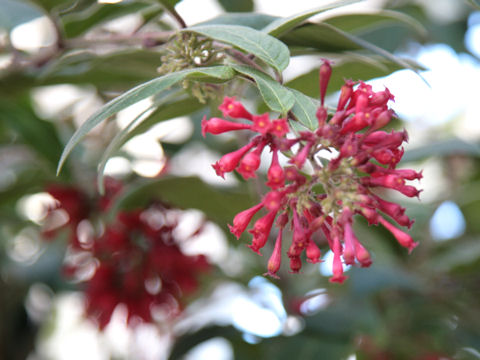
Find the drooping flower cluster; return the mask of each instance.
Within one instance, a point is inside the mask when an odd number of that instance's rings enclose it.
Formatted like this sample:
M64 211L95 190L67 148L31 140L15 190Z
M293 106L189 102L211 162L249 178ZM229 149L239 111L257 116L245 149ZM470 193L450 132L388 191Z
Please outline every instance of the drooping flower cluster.
M49 192L59 201L54 210L64 209L70 218L66 224L71 234L69 241L70 250L66 260L65 271L69 276L84 282L84 290L86 301L86 315L102 328L108 324L115 308L120 304L126 305L128 313L128 324L134 324L140 321L151 322L160 317L168 318L180 313L186 296L192 294L197 288L200 275L209 270L209 265L204 255L188 256L183 253L178 243L177 228L182 213L175 209L171 209L160 203L156 203L146 208L128 212L120 212L113 221L102 224L98 236L93 228L93 222L98 216L84 209L107 208L112 199L108 196L98 199L96 203L83 208L83 204L88 204L88 197L76 188L58 185L49 187ZM115 193L115 189L107 186L107 195ZM200 227L194 234L202 232Z
M387 89L375 93L371 87L363 82L346 81L341 90L336 110L329 113L323 102L331 73L331 66L326 60L320 69L320 80L321 106L317 109L318 128L314 131L301 131L290 137L291 132L286 119L270 120L268 114L252 115L234 98L226 97L220 107L224 117L234 119L247 119L247 123L235 122L219 118L203 119L201 132L215 134L240 130L249 130L255 134L248 144L237 150L222 157L213 167L219 176L235 170L246 179L256 176L262 151L268 147L273 157L267 173L267 186L271 189L257 205L236 215L229 230L238 238L244 233L255 214L265 208L266 214L258 219L249 231L254 237L249 247L257 253L265 246L275 221L278 232L273 252L268 263L268 275L275 277L280 267L283 235L286 225L290 224L293 237L287 252L292 272L297 273L302 267L301 254L305 253L307 260L312 263L320 262L321 253L312 236L318 231L323 235L334 255L332 282L342 282L347 278L343 273L342 256L344 264L358 264L365 267L371 264L370 254L356 237L353 230L353 220L355 213L365 217L370 224L381 224L390 231L401 245L411 250L417 245L409 235L385 220L385 214L401 226L411 227L413 222L405 213L405 209L398 204L384 200L375 192L379 188L393 189L409 197L418 196L420 191L405 181L419 179L423 176L414 170L395 168L403 155L402 143L407 140L407 131L394 131L388 132L379 130L389 123L394 114L387 104L394 97ZM279 153L289 157L288 166L282 166L279 162ZM331 156L328 162L320 156L327 151ZM306 163L311 165L308 173Z

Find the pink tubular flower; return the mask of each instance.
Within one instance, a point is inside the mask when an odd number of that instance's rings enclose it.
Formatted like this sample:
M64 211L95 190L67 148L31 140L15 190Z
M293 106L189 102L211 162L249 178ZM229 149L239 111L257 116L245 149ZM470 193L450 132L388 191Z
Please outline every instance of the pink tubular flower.
M272 210L264 216L256 221L254 225L253 229L248 231L254 236L252 243L249 247L254 251L261 255L259 250L264 247L269 236L274 220L276 216L277 212L276 210Z
M264 206L262 202L252 207L237 214L234 218L233 222L233 226L228 225L231 233L235 235L238 240L247 227L254 215Z
M255 178L256 176L255 172L260 165L260 161L261 161L259 152L255 150L255 151L250 152L244 156L241 160L237 169L237 172L240 173L245 180L249 178Z
M414 242L411 236L397 228L381 217L379 217L379 221L386 229L390 231L395 238L396 238L400 245L407 248L410 252L419 244L415 242Z
M252 125L248 124L235 123L218 118L212 118L207 121L205 115L201 122L202 130L202 134L204 138L208 132L215 135L231 131L247 129L251 129Z
M238 165L242 157L254 146L254 142L250 142L250 143L235 151L225 155L218 161L212 166L215 170L217 175L224 178L224 173L233 171Z
M223 103L218 107L222 112L224 117L228 116L232 118L244 118L252 121L252 114L247 111L240 102L236 101L234 96L230 98L225 96Z

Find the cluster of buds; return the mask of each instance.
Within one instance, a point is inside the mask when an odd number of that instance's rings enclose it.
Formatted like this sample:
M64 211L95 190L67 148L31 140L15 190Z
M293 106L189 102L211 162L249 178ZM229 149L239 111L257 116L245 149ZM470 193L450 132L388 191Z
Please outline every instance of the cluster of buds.
M66 228L70 234L69 243L69 250L64 268L66 274L74 279L84 282L84 291L86 303L86 315L102 329L109 323L114 310L120 304L125 305L128 313L128 323L133 325L140 322L152 322L159 319L167 319L179 314L187 296L192 294L198 287L199 276L210 268L204 256L200 255L190 256L183 253L179 245L177 226L183 213L157 202L146 208L127 212L119 212L113 221L100 224L98 234L93 229L94 225L93 220L98 218L98 212L109 207L112 198L121 187L106 183L107 196L96 199L90 198L80 190L74 187L55 185L48 187L48 191L58 201L54 208L50 208L46 218L53 217L56 211L65 211L70 219L60 228ZM203 230L201 225L192 235L198 234ZM55 233L50 231L45 234L50 237Z
M418 197L419 191L414 186L405 184L409 180L421 179L422 175L414 170L395 169L403 154L402 143L408 139L405 131L386 132L379 130L389 123L394 114L387 104L394 97L387 89L375 93L371 87L363 82L348 81L342 86L336 110L329 112L323 102L331 73L331 65L325 60L320 69L320 84L321 104L317 111L318 127L315 131L292 132L285 118L270 120L268 114L254 115L247 111L244 106L233 98L226 97L220 107L224 118L244 119L249 122L236 122L215 117L202 120L202 133L218 134L231 131L249 130L255 134L248 144L224 156L212 166L219 176L235 170L246 179L256 176L262 151L268 147L272 155L266 183L270 190L258 204L236 215L229 230L239 239L257 212L264 208L266 214L258 219L249 231L254 237L249 247L257 253L265 246L275 222L278 232L273 251L268 263L268 275L275 277L280 267L282 255L282 237L288 223L293 237L287 252L292 272L298 273L302 265L301 256L305 251L307 261L313 263L320 262L321 252L315 240L319 232L334 254L331 282L344 282L342 258L345 264L357 264L364 267L371 265L370 254L356 237L353 230L353 221L355 213L365 217L369 224L381 224L390 231L400 244L410 251L417 245L410 236L387 221L384 214L401 226L411 227L413 222L405 213L405 209L398 204L384 200L375 192L379 188L393 189L409 197ZM279 152L289 158L287 166L282 166L279 162ZM326 152L331 155L329 162L320 155Z

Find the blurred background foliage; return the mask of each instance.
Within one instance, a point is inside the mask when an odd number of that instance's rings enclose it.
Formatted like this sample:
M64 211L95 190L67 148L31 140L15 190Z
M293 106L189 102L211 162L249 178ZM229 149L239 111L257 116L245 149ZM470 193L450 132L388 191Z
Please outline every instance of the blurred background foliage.
M113 206L111 212L136 207L158 198L184 209L198 209L219 226L223 254L211 249L215 244L206 244L217 267L178 322L154 328L156 335L168 340L160 351L155 337L138 358L202 358L201 345L210 344L210 359L433 359L480 359L480 201L479 132L467 125L463 135L457 131L466 109L461 109L445 122L426 124L419 119L404 119L412 141L406 150L404 164L425 170L423 201L402 203L416 222L410 233L421 244L410 256L392 241L388 232L360 222L355 231L374 255L374 264L369 269L349 269L349 280L341 286L330 284L318 266L307 266L301 275L282 274L277 282L256 277L265 271L266 259L250 253L241 242L233 239L226 226L237 212L254 203L256 191L238 178L230 178L226 186L216 184L208 174L215 157L236 147L235 140L228 137L202 139L199 124L203 114L214 114L223 94L244 94L251 107L265 112L265 102L243 82L216 84L214 98L205 100L192 79L163 93L157 108L110 146L114 138L136 115L121 113L92 131L73 152L58 178L54 173L63 148L73 133L98 107L136 85L155 78L167 54L163 46L175 25L168 13L175 5L181 13L179 1L125 1L114 4L101 4L91 0L0 0L0 320L0 359L75 359L76 354L55 353L51 344L61 323L59 303L80 288L62 278L61 269L66 243L65 234L60 233L56 241L44 242L41 237L42 217L46 214L41 205L47 184L63 182L80 188L92 197L96 194L97 163L106 162L105 172L124 181L126 192ZM425 66L415 60L420 51L433 44L445 44L458 54L468 54L478 68L478 55L465 45L465 35L479 20L477 1L442 0L434 2L415 0L367 1L368 13L335 13L297 25L276 36L288 46L293 57L312 56L310 65L296 63L285 85L318 99L317 69L322 57L336 61L329 92L337 91L345 78L367 80L382 77L407 67L424 75ZM215 313L215 307L240 293L277 319L277 329L263 333L255 328L272 319L259 316L255 325L244 326L232 315L226 320ZM216 6L226 13L206 23L240 24L261 30L277 17L254 12L260 4L253 1L218 0ZM137 358L131 347L123 352L103 342L93 359ZM47 35L27 29L27 40L20 41L21 26L40 21L49 30ZM139 141L153 147L145 153L135 151ZM28 48L39 35L44 43L39 48ZM84 336L73 341L90 346L93 340ZM453 94L461 90L454 83L448 90ZM185 130L175 137L170 134L183 126ZM470 116L478 122L478 106ZM154 135L130 143L147 132ZM157 175L166 165L168 177ZM195 12L199 1L184 11ZM179 123L166 121L183 116ZM144 343L133 337L138 348ZM229 312L241 311L231 305ZM104 336L89 328L97 337ZM154 170L144 170L146 163Z

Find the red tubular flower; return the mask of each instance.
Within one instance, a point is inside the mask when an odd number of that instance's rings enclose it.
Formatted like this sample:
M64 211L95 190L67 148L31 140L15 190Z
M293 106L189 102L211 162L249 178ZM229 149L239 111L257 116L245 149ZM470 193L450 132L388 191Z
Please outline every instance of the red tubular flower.
M252 250L258 252L266 243L277 213L280 214L275 225L282 229L290 222L293 234L287 253L290 259L290 270L296 274L302 267L301 256L304 251L308 262L319 262L320 250L313 240L316 231L322 230L334 255L332 282L342 282L347 278L343 273L342 255L346 264L358 264L364 267L371 265L371 256L354 234L353 223L355 215L363 216L371 226L381 224L392 232L402 246L412 250L416 245L410 236L387 222L379 215L380 211L389 216L401 226L410 227L413 223L400 205L382 199L373 193L376 187L393 189L409 197L418 196L420 191L406 181L421 179L422 174L410 169L395 169L404 154L402 144L409 140L406 131L381 131L390 122L394 112L387 106L393 96L388 89L375 93L371 86L362 82L347 81L342 87L336 111L330 114L323 104L331 72L330 64L326 61L321 67L319 80L321 105L316 112L319 127L314 131L292 132L287 140L288 124L286 119L269 120L268 114L251 115L252 124L250 130L259 134L249 146L254 142L257 149L249 153L250 147L236 156L230 155L215 165L218 174L222 176L224 172L231 171L242 158L238 171L246 178L256 176L255 172L259 164L260 148L269 147L273 154L268 172L266 185L272 190L263 198L262 205L270 212L258 220L249 232L253 234ZM276 275L280 265L279 244L282 240L277 240L274 251L269 262L267 275ZM230 229L238 238L253 216L249 211L246 219L234 220L235 226ZM278 161L279 151L289 158L290 166L282 167ZM301 171L307 161L310 165L308 176ZM335 156L324 157L323 152L329 152ZM224 103L229 103L233 100L227 98Z
M233 222L233 226L228 225L231 233L235 235L238 240L247 227L254 215L264 206L262 202L252 207L237 214L234 218Z
M202 134L204 138L208 132L215 135L231 131L248 129L252 129L252 125L248 124L236 123L228 121L218 118L212 118L207 121L205 115L201 122L202 130Z
M252 142L235 151L225 155L218 161L212 166L215 170L217 175L223 178L225 173L233 171L238 165L241 159L255 144Z
M222 112L224 117L228 116L232 118L244 118L249 120L253 120L252 114L247 111L240 102L236 101L234 96L230 98L225 96L223 103L218 107Z

